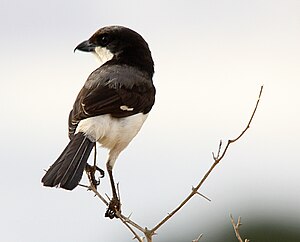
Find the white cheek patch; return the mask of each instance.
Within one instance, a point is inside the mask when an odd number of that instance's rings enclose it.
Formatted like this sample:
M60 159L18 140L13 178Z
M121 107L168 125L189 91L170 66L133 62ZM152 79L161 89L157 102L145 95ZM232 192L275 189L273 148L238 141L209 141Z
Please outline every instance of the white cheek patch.
M98 59L100 60L101 64L103 64L112 59L114 55L110 52L110 50L105 47L101 47L99 46L95 48L95 52L94 52Z
M131 108L125 105L121 105L123 106L120 106L120 109L124 111L133 111L134 109L135 108Z

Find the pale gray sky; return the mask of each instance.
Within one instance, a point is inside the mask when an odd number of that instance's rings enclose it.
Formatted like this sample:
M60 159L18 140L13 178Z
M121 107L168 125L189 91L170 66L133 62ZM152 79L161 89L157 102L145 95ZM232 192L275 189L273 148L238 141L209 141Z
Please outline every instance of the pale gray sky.
M245 220L263 217L285 222L292 219L300 228L300 183L299 179L300 97L300 1L278 1L236 1L125 1L33 1L0 0L1 52L0 64L1 142L0 224L2 241L11 242L131 241L132 235L118 222L104 218L105 207L81 187L72 192L42 187L40 180L46 168L56 159L67 143L67 117L74 100L89 73L97 67L97 63L93 57L83 53L73 53L74 47L102 26L116 24L127 26L142 34L149 44L154 58L156 71L154 79L157 90L156 104L141 132L122 154L115 167L115 177L120 183L124 211L143 226L151 227L183 199L212 163L211 152L217 150L219 139L234 138L246 125L256 101L260 86L264 83L264 94L250 130L239 142L231 147L226 157L209 178L201 190L212 202L196 197L168 224L158 231L157 241L166 241L172 232L175 237L187 233L187 241L192 241L200 232L205 234L203 241L211 241L212 236L229 221L228 214L241 215ZM106 152L101 150L98 159L100 166L104 167ZM101 191L110 193L108 181L106 177L102 182Z

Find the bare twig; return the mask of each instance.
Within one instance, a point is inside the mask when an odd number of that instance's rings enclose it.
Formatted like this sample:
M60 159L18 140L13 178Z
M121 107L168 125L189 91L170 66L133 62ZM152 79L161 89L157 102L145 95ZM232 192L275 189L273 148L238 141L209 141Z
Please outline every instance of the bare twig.
M94 186L91 182L89 187L88 185L88 189L94 192L97 197L99 197L99 198L107 207L109 204L109 203L97 190L95 186Z
M259 103L263 88L263 86L261 86L257 102L256 103L254 110L246 127L237 138L228 141L223 153L220 153L222 144L222 141L220 141L217 157L213 157L215 161L204 176L200 181L196 187L192 191L183 201L183 202L170 213L153 228L152 231L153 233L158 229L176 213L194 196L210 174L217 164L222 160L225 155L230 144L235 142L240 139L249 128L257 109Z
M119 212L116 212L116 215L127 228L133 233L134 237L133 239L137 239L139 242L143 242L142 238L134 231L132 227L134 227L144 233L146 232L146 230L133 221L128 217L125 216ZM100 194L92 183L90 180L90 186L80 185L87 188L89 188L87 189L95 193L95 194L107 207L109 204L109 202Z
M231 144L235 142L241 138L244 134L250 127L250 125L253 119L260 101L261 95L263 90L263 86L261 86L259 94L255 107L248 123L245 129L241 132L239 136L238 136L234 139L228 140L224 150L222 154L220 156L221 145L222 147L222 141L220 141L218 153L216 157L214 155L213 157L216 162L220 162L218 161L222 160L225 155L230 144Z
M191 242L199 242L203 235L204 234L200 234L197 238L198 239L196 239Z
M119 216L117 215L118 217L122 222L134 235L133 239L137 239L139 242L143 242L143 240L135 231L130 225L128 222L127 218L125 219L124 220L123 216Z
M206 196L202 194L197 191L196 190L196 194L197 194L202 197L209 201L210 203L211 201L211 199ZM196 188L192 187L192 191L193 190Z
M139 230L145 234L146 230L133 221L129 218L130 216L127 217L120 213L122 212L118 211L117 210L116 215L127 228L133 233L134 237L133 239L137 239L139 242L143 242L143 240L135 231L132 227L133 227ZM107 198L109 201L108 201L99 193L97 189L93 184L92 179L91 181L90 176L88 176L90 185L88 186L80 184L79 185L86 188L90 191L92 191L107 207L109 204L110 199L109 197L105 192L105 194ZM117 185L117 189L119 197L120 198L119 186L119 182Z
M140 231L144 233L146 232L146 228L144 228L139 225L131 219L118 212L116 214L118 218L122 218L127 224L129 224L134 227Z
M116 215L122 222L134 235L134 239L136 239L140 242L143 242L143 240L136 232L133 228L137 229L144 234L148 242L152 242L152 236L155 235L156 231L173 216L196 194L200 195L204 197L209 200L209 199L200 193L198 191L207 178L211 173L216 166L224 157L230 145L231 144L239 140L245 133L248 130L256 112L261 96L263 90L263 86L261 86L258 98L256 104L249 121L245 128L236 138L228 140L223 152L221 152L222 148L222 140L220 141L217 153L217 155L213 154L213 158L214 162L206 173L203 177L199 182L196 187L193 187L192 191L188 195L179 205L152 228L153 229L144 228L139 225L133 221L128 217L124 216L121 212L117 212ZM90 180L90 186L83 186L94 192L96 196L98 196L103 203L108 206L109 202L107 202L105 198L100 194L94 186ZM195 241L199 241L202 235L200 235ZM249 242L249 240L245 240L245 242Z
M241 217L238 217L238 220L236 224L235 224L232 214L230 214L230 217L231 223L235 232L235 234L239 242L251 242L249 241L251 240L245 239L245 241L243 241L243 240L240 235L239 230L240 226L242 225L241 221Z

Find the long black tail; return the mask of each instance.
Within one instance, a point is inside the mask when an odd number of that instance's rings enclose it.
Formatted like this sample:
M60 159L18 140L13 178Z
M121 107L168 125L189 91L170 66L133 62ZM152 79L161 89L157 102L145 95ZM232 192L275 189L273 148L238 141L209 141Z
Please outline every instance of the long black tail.
M42 179L43 186L48 186L52 187L57 186L69 190L73 190L79 183L82 177L83 173L85 167L89 156L94 145L94 142L90 141L83 133L79 132L72 138L67 146L59 157L49 169L46 173Z

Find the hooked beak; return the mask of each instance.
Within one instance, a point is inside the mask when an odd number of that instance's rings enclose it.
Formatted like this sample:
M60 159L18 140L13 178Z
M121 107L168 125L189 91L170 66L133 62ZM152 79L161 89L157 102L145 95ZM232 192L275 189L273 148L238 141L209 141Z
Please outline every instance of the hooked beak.
M96 45L95 44L90 42L90 40L85 40L87 41L84 41L77 46L74 50L74 53L77 49L78 50L85 52L94 52L96 47Z

